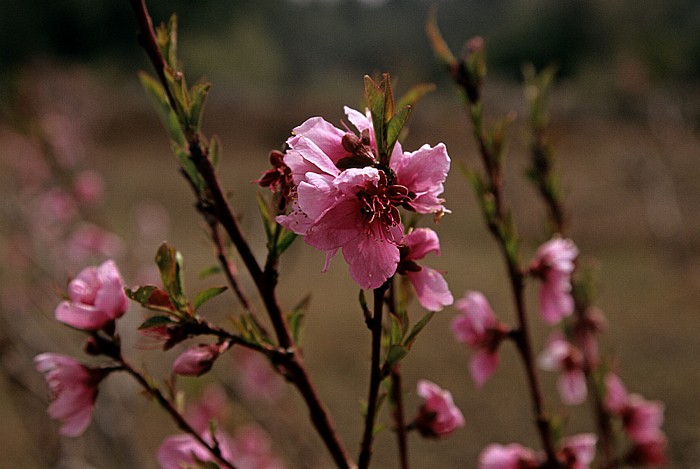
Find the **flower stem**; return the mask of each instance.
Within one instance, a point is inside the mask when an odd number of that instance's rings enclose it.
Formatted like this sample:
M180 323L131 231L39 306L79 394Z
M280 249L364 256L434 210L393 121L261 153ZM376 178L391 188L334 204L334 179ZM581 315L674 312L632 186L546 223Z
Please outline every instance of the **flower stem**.
M374 312L371 323L371 332L372 336L371 347L371 361L370 380L364 432L361 444L361 450L358 461L358 465L359 469L368 469L372 451L372 446L378 401L379 389L381 382L381 369L380 362L382 330L382 321L384 302L384 296L388 283L374 290Z
M400 368L400 364L396 364L392 369L391 374L391 396L393 404L393 415L397 440L397 444L399 452L400 469L409 469L409 465L406 428L403 401L402 377Z

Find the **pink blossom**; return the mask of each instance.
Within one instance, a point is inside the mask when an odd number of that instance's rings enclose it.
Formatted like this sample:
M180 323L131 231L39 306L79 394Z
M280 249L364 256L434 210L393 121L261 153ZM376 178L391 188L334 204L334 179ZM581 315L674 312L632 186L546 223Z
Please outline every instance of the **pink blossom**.
M508 334L508 327L497 320L487 300L481 292L466 292L464 297L456 302L456 308L463 313L456 317L451 324L456 340L467 345L474 350L470 365L470 373L477 386L483 386L499 365L498 347L500 343Z
M464 418L461 412L454 403L450 392L441 388L435 384L427 380L419 380L417 384L417 394L425 400L415 420L415 426L423 436L437 438L447 436L458 428L463 427L465 423Z
M238 368L237 382L241 392L247 399L265 399L271 401L279 399L284 391L284 383L281 377L272 367L269 361L259 353L247 348L240 347L233 349L232 357Z
M627 405L628 399L628 393L621 379L615 373L607 373L604 379L605 391L604 403L607 409L612 412L619 415L622 413Z
M61 420L63 424L60 429L60 433L69 436L78 436L83 433L90 423L98 390L97 386L103 375L99 370L86 367L71 357L63 355L48 353L43 353L34 358L36 369L44 374L51 393L51 403L48 408L48 413L51 418Z
M531 271L543 278L539 293L540 312L544 321L552 325L558 323L563 317L571 314L574 309L574 302L571 293L571 275L575 267L574 263L579 251L570 239L555 238L540 246L531 265Z
M627 405L622 414L625 430L630 439L638 444L657 439L661 433L660 427L662 426L664 418L664 406L662 402L658 401L650 401L637 394L630 394Z
M232 459L236 467L240 469L283 469L284 466L281 461L274 456L269 436L263 429L255 425L246 425L237 429L233 439L232 450Z
M561 452L567 469L588 469L595 458L596 446L597 439L595 435L587 433L577 435L563 439L561 443Z
M479 457L479 469L534 469L539 466L538 459L534 451L515 443L507 445L493 444L487 446L481 453Z
M440 248L438 236L433 230L426 228L419 228L408 234L399 247L401 256L401 260L398 267L398 273L406 275L413 286L418 300L423 307L431 311L439 311L445 306L452 304L453 298L447 283L442 275L438 271L419 265L414 261L421 259L432 252L440 256Z
M570 405L576 405L582 403L587 398L587 388L586 379L583 369L583 358L579 349L564 339L560 333L556 333L551 336L545 349L539 357L538 363L541 368L548 371L559 371L561 374L558 380L558 387L559 393L563 402Z
M124 292L124 284L116 264L111 259L96 267L89 267L84 269L69 283L68 290L69 301L62 301L55 310L55 316L57 320L76 328L86 330L97 330L103 328L109 323L122 316L128 308L128 300Z
M667 459L666 455L667 449L667 440L664 433L660 432L653 438L641 443L636 443L625 457L625 461L632 466L643 466L662 467L666 465Z
M233 438L223 431L217 431L216 436L222 458L232 463L238 469L283 469L283 465L272 453L271 446L268 435L259 427L251 426L244 426L239 429ZM157 454L158 461L163 469L181 469L185 467L192 467L201 462L217 462L217 458L190 434L183 434L167 437L159 448ZM214 444L211 434L208 430L202 434L202 438L209 444Z
M86 205L93 206L99 204L102 199L104 191L104 182L102 177L97 171L91 170L86 170L79 173L76 177L73 183L73 189L76 199L80 202Z
M287 143L289 148L283 162L290 168L296 188L296 199L291 202L290 214L277 216L277 221L291 231L305 236L306 243L326 253L325 272L339 248L350 268L350 276L363 288L377 288L396 272L400 258L398 246L404 237L399 206L420 213L440 213L444 211L440 196L450 163L444 144L431 147L425 145L415 152L404 152L398 142L394 147L388 168L379 168L371 120L359 112L345 107L348 120L360 131L360 136L339 129L318 117L311 118L295 129Z
M217 458L191 434L180 434L167 437L159 447L157 453L157 459L162 469L181 469L184 467L195 467L196 464L202 462L217 462ZM222 458L228 461L232 461L232 442L231 437L222 431L216 431L216 437ZM210 432L207 431L202 434L202 438L210 445L214 443Z
M187 406L185 413L185 420L198 432L203 433L208 429L211 421L223 422L227 417L229 413L229 408L228 399L225 391L220 385L210 384L204 390L196 402Z
M222 346L215 344L199 344L188 349L176 358L172 367L173 372L180 375L189 376L200 376L209 371L218 357L222 350Z

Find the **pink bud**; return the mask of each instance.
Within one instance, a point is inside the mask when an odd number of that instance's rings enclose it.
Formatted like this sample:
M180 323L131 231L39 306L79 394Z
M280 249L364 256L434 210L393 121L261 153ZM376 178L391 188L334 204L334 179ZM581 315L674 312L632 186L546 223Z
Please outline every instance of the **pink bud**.
M111 259L96 267L89 267L84 269L69 283L68 290L69 301L62 301L55 310L55 316L57 320L76 328L84 330L99 330L114 320L122 316L128 310L128 300L124 292L124 284L116 264Z
M104 191L104 182L101 175L97 171L91 170L85 170L78 174L73 183L73 189L76 199L83 204L93 206L99 204L102 199Z
M461 412L454 403L450 392L441 388L435 384L427 380L420 380L417 384L417 394L425 400L415 420L415 425L423 437L439 438L447 436L458 428L463 427L465 423L464 418Z
M172 369L174 373L186 376L199 376L209 371L220 354L220 346L215 344L199 344L188 349L179 356L174 361Z
M581 434L563 439L561 443L562 447L561 452L567 469L588 469L595 458L596 446L597 437L592 434Z

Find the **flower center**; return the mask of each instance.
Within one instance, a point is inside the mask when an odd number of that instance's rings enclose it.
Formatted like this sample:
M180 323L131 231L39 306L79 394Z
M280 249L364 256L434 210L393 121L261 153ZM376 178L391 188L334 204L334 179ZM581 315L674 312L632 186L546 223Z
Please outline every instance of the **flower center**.
M416 196L404 186L396 184L390 185L388 184L386 175L383 171L379 171L380 180L376 186L369 182L364 188L359 190L356 195L362 204L360 208L363 219L367 224L371 224L378 219L385 226L392 227L400 223L401 219L398 207L411 201Z

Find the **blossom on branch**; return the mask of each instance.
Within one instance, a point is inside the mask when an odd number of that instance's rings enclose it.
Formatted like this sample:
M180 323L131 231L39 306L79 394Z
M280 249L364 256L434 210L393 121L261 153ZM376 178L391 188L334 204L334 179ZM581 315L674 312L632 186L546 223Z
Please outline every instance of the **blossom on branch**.
M404 152L399 142L394 146L388 167L379 165L372 121L368 116L346 107L344 112L360 134L341 130L319 117L311 118L293 130L293 135L287 142L289 148L283 161L291 170L296 192L288 214L279 216L275 219L286 228L305 237L305 243L326 252L326 261L323 271L327 270L333 257L340 248L349 267L351 278L363 288L378 288L395 273L400 260L399 245L403 239L404 230L399 207L419 213L432 213L439 215L445 211L440 196L451 163L444 144L433 147L425 145L415 152Z
M414 424L423 437L427 437L438 438L447 436L457 429L463 427L465 423L463 415L459 409L454 403L451 393L447 390L441 388L431 381L425 380L419 380L417 384L417 394L425 400L419 411L415 419Z
M73 436L80 436L90 424L98 390L98 384L105 375L101 370L86 367L71 357L63 355L50 353L43 353L34 358L36 369L44 374L51 393L51 403L48 408L48 413L51 418L61 420L63 424L59 431L62 435Z
M540 313L544 321L551 325L558 323L563 317L571 315L574 309L574 302L571 292L571 275L575 267L575 260L578 254L578 249L570 239L555 238L540 246L530 267L530 271L542 279L542 283L539 292Z
M431 311L439 311L445 306L452 304L453 298L447 283L441 273L433 269L418 265L415 261L421 259L432 252L440 256L440 246L438 236L433 230L426 228L415 229L405 237L399 247L401 256L397 271L400 274L406 275L413 286L418 300L423 307Z
M534 469L540 466L536 453L531 449L516 443L512 443L508 445L492 444L483 449L479 457L479 469Z
M498 348L502 340L508 336L509 327L497 320L485 296L479 292L472 291L466 293L464 297L456 302L456 308L462 313L452 321L451 327L457 341L465 344L474 350L469 367L471 376L478 387L482 386L490 377L498 366L499 362Z
M55 316L57 320L78 329L92 331L101 329L122 316L128 310L128 300L124 291L124 284L119 271L114 261L109 260L96 267L88 267L84 269L69 283L68 290L69 301L60 302L55 311Z
M539 357L538 362L541 369L548 371L557 371L562 372L557 383L560 396L564 403L570 405L577 405L585 401L587 394L587 387L586 378L583 369L584 362L582 353L579 349L569 342L557 331L550 338L545 348Z
M199 344L188 349L176 358L172 367L173 372L180 375L197 377L209 371L220 354L227 346L226 344L221 345L217 344Z
M560 458L563 459L564 467L568 469L588 469L595 458L597 437L594 434L586 433L565 438L561 441Z

